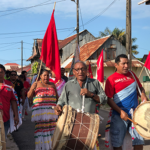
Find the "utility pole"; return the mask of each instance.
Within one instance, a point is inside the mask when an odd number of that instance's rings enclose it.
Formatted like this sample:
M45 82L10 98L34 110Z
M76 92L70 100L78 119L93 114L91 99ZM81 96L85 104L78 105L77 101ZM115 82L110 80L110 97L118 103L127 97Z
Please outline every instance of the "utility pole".
M79 46L79 0L77 0L77 4L76 2L77 6L77 29L76 27L77 33L77 42Z
M129 60L129 65L131 71L132 69L132 53L131 46L132 48L131 34L131 0L126 0L126 45L127 53Z
M23 71L23 41L21 41L21 71Z

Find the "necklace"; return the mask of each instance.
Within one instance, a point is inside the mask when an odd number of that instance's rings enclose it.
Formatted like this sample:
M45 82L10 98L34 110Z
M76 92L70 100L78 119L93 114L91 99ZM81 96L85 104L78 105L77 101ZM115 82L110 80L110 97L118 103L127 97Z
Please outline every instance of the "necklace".
M44 85L42 81L41 82L44 87L46 87L47 90L48 88L48 86Z

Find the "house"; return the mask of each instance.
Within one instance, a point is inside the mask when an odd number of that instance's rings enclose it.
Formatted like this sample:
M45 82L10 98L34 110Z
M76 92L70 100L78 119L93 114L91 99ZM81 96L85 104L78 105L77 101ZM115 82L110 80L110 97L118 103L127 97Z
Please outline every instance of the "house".
M18 64L16 63L7 63L4 65L5 69L10 71L15 70L15 71L20 68L22 67Z
M23 67L24 68L19 68L16 70L18 75L20 75L22 71L22 70L27 72L27 75L30 76L31 74L31 64L28 65Z
M97 78L97 61L100 54L103 49L104 67L104 77L105 81L109 76L115 72L115 68L114 64L115 64L115 57L121 54L126 54L127 52L125 47L112 35L111 36L107 36L97 40L91 41L80 47L80 60L86 62L87 66L88 65L90 61L92 68L92 70L94 78ZM134 57L132 57L132 70L138 77L139 75L141 70L144 64L140 61L138 60ZM67 60L62 63L61 67L64 67L66 70L66 72L69 72L70 70L74 54L72 54ZM140 78L141 83L143 83L143 76L145 76L147 75L145 71L146 70L144 70Z
M61 63L63 63L70 55L74 53L76 45L77 38L77 34L76 34L74 35L73 35L63 40L58 40L59 47L60 59ZM39 60L41 52L42 44L43 39L35 39L34 42L32 52L32 56L30 56L27 60L27 61L31 61L31 69L35 61L40 62L40 60ZM79 33L79 45L82 46L86 43L90 41L96 40L95 39L95 37L87 30L85 30ZM41 67L44 67L44 63L43 66Z

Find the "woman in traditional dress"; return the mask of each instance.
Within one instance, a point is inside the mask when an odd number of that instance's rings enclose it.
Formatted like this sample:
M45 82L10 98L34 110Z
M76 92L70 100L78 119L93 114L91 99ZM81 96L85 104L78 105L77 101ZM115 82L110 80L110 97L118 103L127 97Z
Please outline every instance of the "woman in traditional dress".
M36 82L34 82L30 89L28 93L28 98L32 98L35 96L34 100L33 101L32 112L32 116L31 121L34 122L35 122L35 135L34 133L35 141L35 150L50 150L51 148L51 138L53 134L56 125L56 121L58 117L54 112L54 111L52 108L52 106L56 106L56 105L58 98L57 91L55 86L54 83L50 82L49 81L49 71L47 70L42 70L41 73L40 77L40 81Z

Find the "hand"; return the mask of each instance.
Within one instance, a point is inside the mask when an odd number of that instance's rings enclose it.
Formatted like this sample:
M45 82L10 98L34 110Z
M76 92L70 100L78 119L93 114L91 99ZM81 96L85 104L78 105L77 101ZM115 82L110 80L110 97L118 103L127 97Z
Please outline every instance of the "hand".
M57 105L55 108L55 113L56 115L60 115L62 113L62 109L60 105Z
M146 93L142 93L141 96L141 102L143 103L147 101L148 101L148 99L145 94Z
M127 113L122 110L121 109L120 115L121 119L127 121L128 120L128 116Z
M18 115L15 115L14 119L15 127L18 125L19 121Z
M85 95L89 97L91 97L91 92L89 91L85 88L83 89L81 89L80 95L83 95L81 96Z
M37 82L34 82L31 87L32 90L35 90L37 86Z

